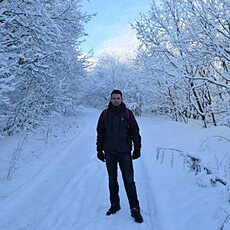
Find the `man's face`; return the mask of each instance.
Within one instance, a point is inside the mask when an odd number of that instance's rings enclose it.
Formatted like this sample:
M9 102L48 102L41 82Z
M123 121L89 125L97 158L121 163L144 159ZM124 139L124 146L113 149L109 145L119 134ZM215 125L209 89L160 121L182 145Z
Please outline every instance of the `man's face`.
M112 94L111 99L111 103L115 106L119 106L122 102L123 100L120 94Z

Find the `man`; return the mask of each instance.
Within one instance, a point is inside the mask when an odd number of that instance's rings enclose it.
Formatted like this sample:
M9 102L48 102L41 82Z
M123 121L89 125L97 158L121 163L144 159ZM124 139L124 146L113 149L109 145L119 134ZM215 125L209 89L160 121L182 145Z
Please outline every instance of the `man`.
M111 96L108 108L102 112L99 118L97 126L97 155L98 159L106 163L107 173L108 171L110 199L111 206L106 215L114 214L120 209L119 188L117 177L117 169L118 163L122 174L122 176L131 211L131 215L137 223L144 222L140 212L139 202L137 196L136 188L134 180L134 172L132 159L136 159L140 157L141 141L141 137L139 133L139 128L135 118L131 110L127 109L125 104L123 103L122 92L119 90L112 90ZM132 148L132 142L134 146L133 154L131 154Z

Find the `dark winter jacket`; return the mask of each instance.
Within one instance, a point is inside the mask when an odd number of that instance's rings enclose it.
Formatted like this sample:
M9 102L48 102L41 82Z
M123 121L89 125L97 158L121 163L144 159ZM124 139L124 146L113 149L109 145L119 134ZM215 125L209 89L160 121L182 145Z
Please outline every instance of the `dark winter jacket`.
M97 150L103 150L107 153L121 153L130 152L132 149L132 142L134 145L134 149L141 149L141 137L139 133L139 128L135 118L131 110L128 109L129 115L129 122L125 110L126 106L123 102L118 107L114 106L110 101L107 112L102 112L99 118L97 126Z

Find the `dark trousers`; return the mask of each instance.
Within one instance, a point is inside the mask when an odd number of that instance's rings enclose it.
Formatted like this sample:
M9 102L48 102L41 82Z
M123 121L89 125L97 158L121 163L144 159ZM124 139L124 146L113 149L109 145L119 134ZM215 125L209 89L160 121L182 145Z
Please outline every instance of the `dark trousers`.
M120 201L119 196L118 174L117 172L118 168L118 163L122 174L122 176L126 192L129 202L130 208L139 207L139 202L137 196L136 188L134 180L134 175L133 164L131 156L131 153L122 153L118 154L107 153L106 156L106 164L109 180L109 184L110 200L111 204L119 204Z

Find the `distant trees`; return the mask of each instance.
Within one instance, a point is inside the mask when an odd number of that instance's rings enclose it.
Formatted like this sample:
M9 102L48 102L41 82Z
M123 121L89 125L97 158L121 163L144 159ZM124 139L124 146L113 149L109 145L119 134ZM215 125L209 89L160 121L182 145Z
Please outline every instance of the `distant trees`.
M155 96L159 99L158 103L152 103L151 107L156 111L160 111L168 114L176 120L186 120L189 118L202 119L205 127L210 123L217 125L217 123L230 125L230 76L229 72L230 64L230 32L229 21L230 3L226 0L162 0L159 7L153 1L147 14L142 14L133 27L137 32L137 36L141 43L141 45L136 63L144 73L149 86Z
M84 60L81 55L80 48L81 40L84 35L84 23L87 23L91 16L81 12L80 0L63 1L59 0L40 1L36 0L28 0L18 1L8 0L0 2L0 26L1 30L0 37L0 120L1 133L10 134L25 128L35 127L42 119L50 114L54 111L58 112L62 112L78 99L78 91L81 79L84 75Z
M141 108L142 98L141 100L140 90L138 90L138 82L136 82L136 73L133 65L133 61L129 59L123 60L118 56L109 53L105 53L100 56L96 64L92 70L88 75L88 80L86 81L84 97L84 102L89 105L95 107L103 108L107 105L110 98L110 94L113 89L121 89L124 93L125 101L128 105L136 114L141 115L142 111Z

